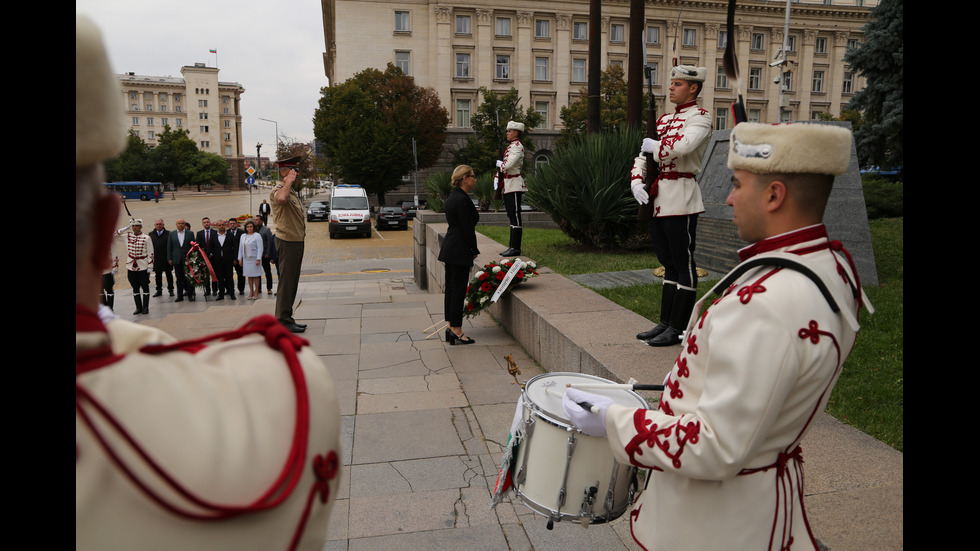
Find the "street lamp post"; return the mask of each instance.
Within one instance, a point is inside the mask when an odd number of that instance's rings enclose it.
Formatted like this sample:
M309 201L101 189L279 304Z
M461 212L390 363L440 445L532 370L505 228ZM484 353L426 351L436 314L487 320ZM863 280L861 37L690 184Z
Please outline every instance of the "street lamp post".
M262 145L260 142L257 142L256 147L257 154L256 157L256 181L257 183L258 174L261 168L261 157L260 153ZM253 186L249 186L250 198L250 204L249 213L253 212L252 205L252 188L255 184L251 185Z

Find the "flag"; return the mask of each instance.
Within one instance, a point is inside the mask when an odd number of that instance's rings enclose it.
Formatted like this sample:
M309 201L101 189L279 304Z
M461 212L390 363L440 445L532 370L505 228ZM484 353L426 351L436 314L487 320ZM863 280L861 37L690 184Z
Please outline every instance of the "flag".
M215 49L209 49L209 53L216 54L217 52L217 50Z

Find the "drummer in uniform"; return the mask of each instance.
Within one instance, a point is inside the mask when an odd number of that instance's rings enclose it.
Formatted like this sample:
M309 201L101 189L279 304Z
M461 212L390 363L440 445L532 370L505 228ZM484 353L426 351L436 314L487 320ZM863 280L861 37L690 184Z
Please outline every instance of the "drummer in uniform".
M619 462L653 469L650 481L631 514L632 535L645 549L815 549L817 545L806 519L803 504L802 452L799 445L815 415L825 408L843 364L855 342L858 312L863 297L854 265L840 243L829 238L822 219L835 176L845 173L851 161L851 132L843 127L805 123L774 125L741 122L732 132L727 166L734 171L728 203L741 239L752 244L738 252L742 262L715 289L722 295L701 314L701 302L694 309L680 353L665 382L666 387L656 410L623 407L602 397L576 389L567 391L562 405L573 424L590 435L605 436ZM591 413L579 405L586 402L595 406Z
M336 496L339 467L339 410L333 380L307 342L288 332L269 315L253 319L237 330L181 343L155 329L96 314L102 271L107 265L120 202L103 187L101 162L121 152L125 145L124 109L118 82L108 63L99 31L88 18L76 16L76 240L76 550L131 549L300 549L320 551L325 543L331 498Z

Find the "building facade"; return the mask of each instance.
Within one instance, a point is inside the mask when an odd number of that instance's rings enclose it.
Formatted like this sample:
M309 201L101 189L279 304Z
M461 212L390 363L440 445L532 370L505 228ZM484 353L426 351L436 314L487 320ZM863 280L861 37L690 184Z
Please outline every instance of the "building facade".
M589 49L589 2L585 0L502 0L480 4L433 0L324 0L325 72L331 83L342 82L367 67L383 68L392 62L422 85L434 87L451 117L448 149L460 145L469 131L470 118L479 106L481 86L502 93L513 87L519 91L523 107L532 107L544 117L544 125L533 130L536 160L544 160L561 128L560 109L579 98L587 85ZM670 68L676 63L708 67L709 76L698 102L712 114L714 130L732 128L730 106L739 91L723 74L722 59L728 39L735 40L748 119L760 122L816 119L823 113L837 116L856 91L862 89L865 81L842 62L847 46L863 41L862 29L878 0L793 0L786 51L793 71L785 74L771 63L784 44L785 1L741 0L737 4L735 37L729 37L726 28L727 1L645 0L645 62L653 68L653 90L661 110L668 92ZM606 0L601 5L601 66L628 65L629 0Z
M118 75L125 101L130 129L153 149L158 143L158 137L168 125L172 130L186 130L199 149L222 156L230 165L229 186L236 188L244 184L244 154L242 143L240 99L244 89L240 83L218 81L218 69L197 62L195 65L181 67L183 78L139 75L132 73Z

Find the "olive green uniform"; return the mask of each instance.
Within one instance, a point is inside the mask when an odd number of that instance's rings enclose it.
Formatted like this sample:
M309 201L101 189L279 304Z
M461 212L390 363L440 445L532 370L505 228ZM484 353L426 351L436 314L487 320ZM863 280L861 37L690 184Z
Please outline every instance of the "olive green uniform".
M301 201L295 190L291 190L286 202L278 203L275 199L275 194L285 184L278 182L270 196L270 203L272 207L272 216L275 227L275 244L278 256L279 276L276 298L275 316L282 324L295 323L293 316L293 305L297 296L299 278L304 253L306 222L304 209Z

